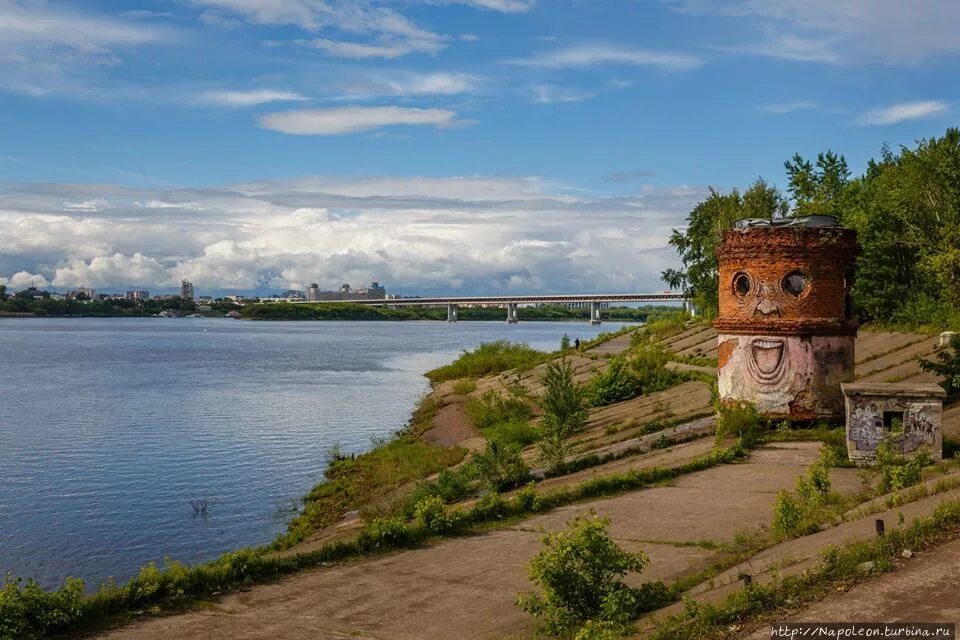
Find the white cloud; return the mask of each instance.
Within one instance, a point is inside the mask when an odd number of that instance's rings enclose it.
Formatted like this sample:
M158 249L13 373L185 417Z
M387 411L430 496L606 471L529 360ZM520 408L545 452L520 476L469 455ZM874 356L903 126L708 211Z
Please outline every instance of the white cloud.
M561 87L551 84L544 83L530 86L527 91L528 96L531 101L536 103L547 104L569 102L578 102L590 99L594 94L582 90L565 87Z
M128 46L162 41L171 38L171 32L155 26L150 27L99 15L79 12L69 5L23 0L6 0L0 3L0 50L22 45L67 49L82 54L108 54L111 46Z
M195 100L200 103L232 107L247 107L274 102L291 101L304 101L309 99L295 92L266 89L257 89L253 90L233 91L222 90L201 92Z
M410 177L335 178L321 177L224 185L209 189L135 189L107 185L55 184L6 187L0 200L0 273L19 288L49 281L58 288L94 286L101 290L121 290L133 284L151 289L173 289L181 278L193 279L200 291L273 290L319 282L323 288L380 279L394 292L417 294L458 290L481 293L537 291L636 290L661 289L657 274L676 259L665 243L672 227L679 225L701 192L688 189L626 197L585 194L535 178L464 177L442 178ZM62 211L62 201L81 202L98 198L109 201L111 207L98 211Z
M516 13L525 12L531 10L535 4L535 0L447 0L452 4L462 4L478 8L496 11L506 13Z
M511 60L511 64L541 68L561 69L568 68L580 68L601 65L651 66L674 70L688 69L700 66L701 62L695 57L690 55L635 48L618 45L595 44L575 46L536 54L528 58Z
M799 111L816 109L817 103L810 101L797 101L793 102L777 103L764 105L759 108L759 112L778 115L783 115Z
M847 62L862 63L915 64L933 56L960 53L960 4L953 0L735 0L721 3L710 0L665 0L681 11L693 13L718 13L748 20L764 36L757 45L737 45L742 52L790 59L831 63Z
M108 201L102 198L97 198L80 202L68 202L63 204L63 209L67 211L74 211L95 212L103 210L109 205Z
M854 123L865 126L881 126L894 124L905 121L931 117L942 114L947 111L948 105L941 101L917 101L896 104L872 109L856 117Z
M372 107L353 106L349 107L297 110L261 115L259 122L263 128L293 135L335 135L374 130L389 126L402 125L418 125L451 126L457 124L455 112L443 109L425 109L390 106Z
M6 286L9 290L14 291L24 289L30 287L44 288L49 286L50 282L42 275L38 274L32 274L25 271L19 271L8 278L0 276L0 285Z
M404 80L396 80L388 83L393 92L399 95L452 95L472 92L476 89L479 82L478 78L470 74L460 73L436 72L438 73L418 74Z
M360 43L317 38L304 43L313 48L319 49L338 57L359 59L380 58L392 59L404 56L415 52L426 53L434 53L443 48L442 40L436 39L389 40L385 42L367 43Z

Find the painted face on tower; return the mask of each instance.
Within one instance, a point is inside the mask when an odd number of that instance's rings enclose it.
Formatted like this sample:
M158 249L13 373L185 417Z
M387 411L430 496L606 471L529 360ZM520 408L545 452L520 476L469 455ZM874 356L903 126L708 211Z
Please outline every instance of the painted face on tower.
M739 271L734 273L729 285L740 315L758 323L760 328L767 323L777 323L795 314L801 300L809 294L811 288L808 275L803 270L790 268L786 270L759 269L751 271ZM741 345L745 352L746 368L753 380L762 387L772 388L781 386L790 369L789 364L788 341L778 336L757 336L749 339L748 344Z

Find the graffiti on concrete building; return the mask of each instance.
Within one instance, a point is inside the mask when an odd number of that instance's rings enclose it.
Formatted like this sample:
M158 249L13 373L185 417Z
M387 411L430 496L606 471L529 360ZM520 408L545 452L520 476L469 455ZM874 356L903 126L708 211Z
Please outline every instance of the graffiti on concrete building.
M875 458L877 449L881 442L888 441L894 449L908 455L925 449L935 459L942 458L942 400L945 392L938 385L930 384L890 383L843 384L846 405L848 453L851 460L869 461Z

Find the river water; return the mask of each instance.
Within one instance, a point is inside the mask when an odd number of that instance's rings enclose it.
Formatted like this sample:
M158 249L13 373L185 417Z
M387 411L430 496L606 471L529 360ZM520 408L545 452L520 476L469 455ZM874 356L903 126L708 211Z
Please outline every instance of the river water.
M0 321L0 574L35 578L46 587L56 586L67 576L83 577L91 589L110 577L125 581L143 564L168 557L187 562L204 561L237 547L267 543L284 530L305 492L322 478L325 452L336 443L347 453L369 450L373 438L386 436L404 426L419 397L429 388L423 373L486 341L505 338L549 350L556 349L563 332L585 340L620 325L593 327L585 323L522 322L516 325L492 322L251 322L215 319L9 319ZM191 501L207 500L207 516L195 518Z

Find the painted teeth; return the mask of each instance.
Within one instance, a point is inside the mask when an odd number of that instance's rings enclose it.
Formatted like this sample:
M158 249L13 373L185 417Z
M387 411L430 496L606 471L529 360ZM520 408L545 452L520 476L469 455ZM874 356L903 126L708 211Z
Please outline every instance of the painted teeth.
M754 343L757 347L765 349L771 349L776 348L781 346L781 343L773 341L763 340L759 340Z

